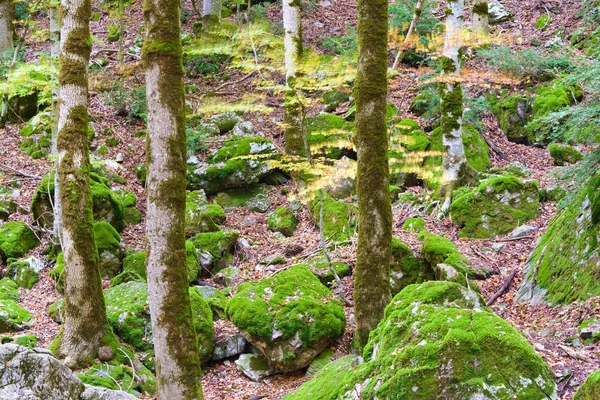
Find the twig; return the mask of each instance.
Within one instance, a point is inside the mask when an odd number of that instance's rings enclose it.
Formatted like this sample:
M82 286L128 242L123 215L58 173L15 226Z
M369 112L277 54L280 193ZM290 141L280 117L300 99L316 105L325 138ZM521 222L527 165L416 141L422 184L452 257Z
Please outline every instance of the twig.
M6 165L2 164L0 164L0 168L4 169L20 176L26 177L27 178L40 180L43 178L42 177L35 175L30 175L12 168Z
M490 306L495 303L495 302L498 298L504 294L510 285L510 284L516 275L517 271L517 268L514 268L510 275L508 277L505 281L501 288L497 291L494 294L486 303L487 306Z
M245 13L245 18L247 22L248 26L248 30L251 43L254 55L255 62L256 64L257 70L262 80L264 81L266 80L262 73L260 69L260 64L258 58L257 52L251 31L250 26L251 24L248 15L248 13ZM248 11L249 9L251 7L248 7Z
M132 360L126 352L121 348L117 349L119 350L126 356L130 363L132 370L132 375L133 373L132 379L129 386L126 391L128 394L135 380L136 380L137 376L135 370L134 364Z
M593 360L584 354L581 353L571 349L566 346L562 345L558 345L558 347L571 357L577 359L593 364L594 362Z
M509 238L498 240L500 242L506 242L522 240L526 239L530 239L534 238L534 236L528 235L529 236L525 236L514 238Z

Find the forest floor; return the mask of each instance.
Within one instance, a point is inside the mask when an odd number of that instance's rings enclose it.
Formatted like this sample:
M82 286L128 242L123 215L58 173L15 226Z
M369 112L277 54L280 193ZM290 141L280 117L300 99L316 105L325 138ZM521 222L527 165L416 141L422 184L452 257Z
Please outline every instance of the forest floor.
M493 271L487 280L477 282L487 300L501 287L509 275L516 269L517 273L506 292L491 306L495 312L524 334L554 372L560 398L571 399L575 390L600 364L600 345L581 345L575 348L566 340L578 336L577 329L581 321L600 314L600 297L564 306L531 305L513 302L513 298L522 278L523 264L556 212L556 203L542 203L540 216L527 224L537 229L534 234L515 240L507 235L488 240L457 239L458 228L449 219L437 220L432 216L424 216L429 230L451 239L472 264ZM234 284L266 277L287 266L259 266L257 261L276 252L284 252L292 246L301 246L300 259L319 250L319 230L311 221L307 211L303 210L298 228L292 239L277 239L267 228L267 215L240 209L234 213L228 213L225 228L236 230L253 245L237 256L236 265L242 270ZM138 195L137 208L145 215L144 189L138 182L134 173L134 166L144 161L144 138L132 138L134 132L144 128L141 122L116 115L99 92L99 88L109 84L111 77L110 71L91 75L90 114L97 119L92 125L96 133L110 127L119 141L119 146L110 149L105 159L114 159L119 152L125 157L117 172L128 181L122 187ZM251 382L238 370L232 361L209 364L202 379L206 399L249 399L253 396L263 396L267 399L278 399L296 388L307 379L302 372L271 377L259 383ZM5 180L16 176L23 184L18 202L23 208L28 209L40 177L52 169L52 162L46 159L33 160L19 149L19 124L8 127L0 137L0 157ZM532 171L532 178L538 180L542 188L554 186L556 168L546 149L509 143L491 114L484 120L487 139L505 154L506 160L492 153L492 167L503 167L514 161L519 161ZM356 4L351 0L323 0L313 4L303 15L304 42L315 47L320 47L320 37L345 35L349 26L355 26ZM48 315L48 307L59 298L47 273L53 266L47 263L40 281L30 290L20 289L23 306L33 313L33 323L26 333L36 334L40 346L47 346L60 328ZM535 35L543 41L550 38L550 32L533 31L533 23L547 8L538 0L521 1L505 0L515 17L497 29L507 35L518 36L523 40L514 40L515 47L523 47ZM399 75L390 81L389 98L399 109L402 118L415 118L407 109L416 91L415 78L427 71L402 65ZM244 118L257 125L282 148L283 132L277 123L283 120L282 107L275 107L275 111L267 116L250 114ZM402 230L402 222L417 212L404 205L393 205L394 234L416 251L421 247L416 234ZM576 1L556 2L555 24L570 27L577 21ZM124 248L143 249L145 228L143 221L137 225L128 225L122 234ZM142 22L141 4L134 4L127 11L126 47L139 30ZM226 95L234 99L255 89L253 78L228 86ZM354 265L356 243L332 250L333 259ZM353 327L349 324L343 337L333 344L336 358L349 353ZM275 207L289 203L279 186L266 193ZM100 21L91 23L95 37L105 38L108 16L103 16ZM201 93L217 87L222 83L216 79L194 81ZM136 57L126 57L126 61L141 82L144 77ZM215 326L217 338L235 328L227 321L218 321ZM280 23L281 10L277 7L270 7L267 14L274 24ZM352 300L352 279L347 277L343 279L345 295ZM30 47L28 58L32 62L45 43ZM113 44L94 44L94 51L115 48ZM505 243L505 249L500 252L490 251L494 243ZM31 214L19 215L12 217L32 224ZM41 235L45 242L33 254L40 257L47 242L47 235ZM476 94L490 89L472 85L468 90ZM197 17L191 15L184 28L188 32ZM282 99L275 97L267 99L273 105L281 105ZM352 308L346 307L347 318L351 320ZM293 192L293 182L288 182L285 186ZM232 72L231 81L240 78ZM422 188L410 188L415 191L424 192ZM109 56L111 66L117 62ZM183 6L192 9L187 0Z

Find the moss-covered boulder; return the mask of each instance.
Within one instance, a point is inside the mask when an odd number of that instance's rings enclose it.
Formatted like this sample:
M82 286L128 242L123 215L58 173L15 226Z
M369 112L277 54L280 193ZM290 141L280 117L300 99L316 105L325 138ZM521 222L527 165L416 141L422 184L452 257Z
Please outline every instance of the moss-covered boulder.
M333 159L339 159L345 156L351 156L354 158L355 152L352 141L352 136L354 129L354 123L345 121L342 117L332 114L322 114L315 116L306 118L307 140L313 156L321 156Z
M303 265L298 265L257 283L245 283L237 287L237 294L227 303L226 312L229 318L238 328L243 336L266 356L272 366L281 371L293 371L307 366L331 341L342 335L346 324L344 311L340 301Z
M148 303L148 293L146 284L139 282L127 282L108 289L104 292L108 321L116 335L124 342L131 345L137 350L143 353L142 362L152 370L154 363L154 352L152 344L152 328ZM190 290L190 299L192 307L193 322L200 341L200 357L203 363L211 359L212 355L212 344L214 337L212 313L208 304L195 290Z
M118 197L121 201L124 208L124 215L123 217L126 224L134 225L140 223L142 218L141 212L135 207L137 202L137 197L135 193L124 190L115 190L114 192ZM126 182L122 181L122 185ZM113 175L114 180L115 175Z
M511 398L535 400L556 399L556 388L550 370L524 336L486 307L483 299L478 294L455 283L433 281L408 286L394 297L377 329L371 333L370 339L363 352L364 363L350 356L330 364L284 400L357 398L364 399L421 399L425 400L444 399L479 399L502 400Z
M196 291L200 296L204 298L210 307L213 314L213 320L221 319L225 319L225 309L227 302L227 298L223 292L213 287L209 286L193 286L189 291Z
M396 294L409 285L435 279L435 274L429 263L425 259L416 257L408 246L397 238L392 238L392 262L390 266L390 283L392 296Z
M186 219L185 224L186 236L191 236L198 233L215 232L221 229L218 227L225 222L226 217L223 208L217 204L209 204L203 190L189 191L186 198Z
M197 251L200 264L205 274L209 272L213 274L226 267L231 265L239 233L233 230L221 231L216 232L200 233L191 238L190 240Z
M119 234L112 225L107 222L96 222L94 225L94 235L99 258L99 268L102 279L110 279L117 275L122 270L122 261L123 257L120 245L121 238Z
M91 173L91 190L93 205L93 214L95 223L102 221L110 223L120 233L124 228L124 207L119 195L110 190L110 182L106 179L95 173ZM32 200L31 209L33 215L34 223L47 229L51 229L53 224L53 214L52 205L54 197L54 174L47 174L43 178Z
M246 138L235 138L227 141L215 152L210 154L207 158L208 163L213 164L226 161L238 157L256 156L263 154L271 154L276 153L277 149L270 139L263 137L248 137Z
M600 399L600 369L592 373L588 377L582 386L578 390L574 396L572 400L595 400Z
M555 165L560 166L567 164L572 164L577 162L583 159L583 155L575 148L571 146L567 145L562 145L554 143L549 146L548 149L551 156L554 160Z
M236 113L231 111L228 111L223 113L217 114L211 117L208 122L215 125L219 129L220 133L226 133L232 130L237 123L240 122L240 117Z
M133 361L133 370L131 365L122 365L100 364L94 365L84 373L76 375L85 384L97 387L113 390L126 391L130 394L139 397L139 393L145 393L149 395L154 395L157 388L156 378L146 367L137 361Z
M325 256L319 257L313 258L307 261L306 264L313 274L325 285L335 285L335 277L331 270ZM331 264L334 271L340 279L350 275L351 271L350 267L347 263L331 261Z
M11 188L4 186L0 186L0 221L5 221L20 208L15 201L15 197L19 194Z
M323 223L323 231L326 239L332 240L336 242L342 242L354 236L356 225L357 207L352 204L336 200L326 193L324 194ZM312 220L318 227L320 221L321 201L319 195L309 203L309 208Z
M499 123L500 127L509 141L522 144L530 144L534 142L534 137L525 128L531 118L532 108L533 102L530 96L518 94L510 95L505 93L498 95L493 95L488 99L493 113Z
M44 266L43 262L32 256L22 260L10 262L5 274L5 276L11 279L19 286L27 289L31 289L35 283L39 282L40 274Z
M426 224L424 220L422 218L414 217L413 218L409 218L405 220L402 226L403 229L412 232L418 233L425 229Z
M62 295L64 291L65 280L64 271L64 253L61 252L57 255L55 267L50 270L49 274L50 278L54 281L55 285L55 289L58 293Z
M452 221L461 227L459 237L480 238L488 238L507 233L525 222L533 219L537 216L539 205L539 189L536 181L524 181L512 176L498 176L482 181L476 189L458 196L451 204L450 211Z
M31 313L17 304L17 302L21 299L18 291L18 286L15 282L8 278L3 278L0 282L0 332L9 332L22 330L28 326L28 323L31 318Z
M268 185L260 183L262 184L254 184L238 189L231 189L220 192L215 196L215 202L220 206L229 211L237 208L246 206L250 207L252 201L262 197L267 190Z
M562 303L583 300L595 296L600 296L600 247L598 243L600 232L599 228L600 218L600 172L597 172L582 188L567 207L550 224L534 250L526 262L524 279L516 295L518 301Z
M33 231L26 223L19 221L13 221L0 225L0 258L2 258L2 253L6 259L11 258L19 258L24 256L31 250L40 245L40 241L39 240Z
M299 222L294 213L289 207L280 207L268 217L268 227L271 231L276 232L281 232L284 236L288 237L292 237Z

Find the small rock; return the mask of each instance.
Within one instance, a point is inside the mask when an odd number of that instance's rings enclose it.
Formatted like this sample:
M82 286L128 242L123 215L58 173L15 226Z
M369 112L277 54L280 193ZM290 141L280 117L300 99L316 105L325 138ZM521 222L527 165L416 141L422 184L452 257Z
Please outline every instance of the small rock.
M248 121L241 121L236 124L233 129L233 134L239 136L251 136L255 134L254 128L252 123Z
M235 362L241 372L253 381L258 382L267 377L276 373L276 371L270 366L266 357L261 354L242 354Z
M511 234L511 238L519 238L530 235L537 231L537 228L527 225L523 225L519 227L518 227L513 230Z
M229 286L235 279L239 273L239 269L234 267L227 267L217 273L214 277L214 281L218 284L225 286Z
M214 345L212 360L217 361L236 356L242 353L247 343L243 336L237 333L220 340L217 340Z
M492 25L499 24L505 22L511 18L512 14L508 8L495 0L491 0L488 4L489 23Z
M281 254L279 253L275 253L259 261L259 263L263 264L272 265L285 264L287 261L285 257Z
M122 153L118 153L116 156L115 161L118 163L123 163L124 159L124 157Z
M262 193L251 199L247 204L247 208L251 211L253 211L263 213L267 212L271 205L271 201L263 194Z
M238 243L241 247L246 248L246 249L251 247L250 243L244 238L240 238L238 241Z
M98 357L100 361L109 361L113 359L114 358L114 354L112 350L109 346L103 346L98 349Z
M492 248L493 251L498 252L502 252L506 246L505 243L494 243L491 248Z

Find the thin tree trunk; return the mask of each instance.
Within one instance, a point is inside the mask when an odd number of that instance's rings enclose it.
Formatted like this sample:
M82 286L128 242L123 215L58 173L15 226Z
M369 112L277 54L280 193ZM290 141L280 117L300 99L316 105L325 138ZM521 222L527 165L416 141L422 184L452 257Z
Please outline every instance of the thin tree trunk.
M358 238L356 267L354 273L354 308L356 325L355 344L361 348L367 343L369 334L377 325L383 317L385 308L390 300L390 274L392 223L391 203L388 185L389 168L387 155L388 149L388 139L386 126L387 60L388 0L359 0L357 27L358 32L359 60L358 71L354 91L356 102L356 134L354 139L357 149L357 186L359 219L358 224Z
M13 45L13 35L14 31L13 27L14 11L14 4L13 0L0 0L0 56L7 54L12 55Z
M487 42L489 34L489 21L488 4L488 0L473 0L472 21L472 30L477 44Z
M51 49L51 58L58 58L60 54L60 20L58 4L50 8L50 27Z
M457 79L461 72L460 50L462 43L461 37L463 28L464 8L464 0L449 0L447 5L445 38L442 59L442 81L440 85L441 111L441 126L445 150L443 158L442 195L446 196L442 208L442 213L446 212L450 205L452 189L456 187L460 179L464 179L468 173L462 136L463 130L462 126L463 114L463 93L461 84Z
M54 197L53 242L54 246L58 248L62 248L62 207L60 199L60 189L58 173L54 174ZM60 31L59 4L53 4L50 10L51 57L53 63L57 62L60 55ZM58 159L57 141L58 139L58 93L54 90L52 101L52 154Z
M203 8L202 15L204 28L209 30L219 25L221 17L221 11L222 7L221 0L203 0Z
M90 166L87 132L88 122L88 80L87 69L91 48L89 21L91 14L91 2L87 0L68 0L63 3L59 84L58 159L58 174L63 214L63 236L65 271L64 325L51 346L58 357L65 358L65 363L72 368L79 368L93 362L104 337L111 332L107 322L98 263L98 256L93 234L93 219L89 172Z
M392 69L396 69L405 56L406 52L410 47L411 39L414 34L422 12L423 0L418 0L415 6L413 18L410 25L406 35L402 46L399 50L394 62Z
M285 152L290 155L297 155L301 154L304 147L303 131L302 127L303 117L303 108L296 90L296 75L299 61L302 54L302 39L300 2L297 0L283 0L283 18L285 35L284 40L285 57L286 89L284 103L285 145Z
M147 181L147 274L150 310L152 322L154 347L156 354L156 371L159 399L203 399L201 383L201 367L196 333L193 324L188 288L185 244L186 156L185 116L180 17L181 0L145 0L144 11L146 35L142 56L146 77L148 118L147 155L148 174Z

